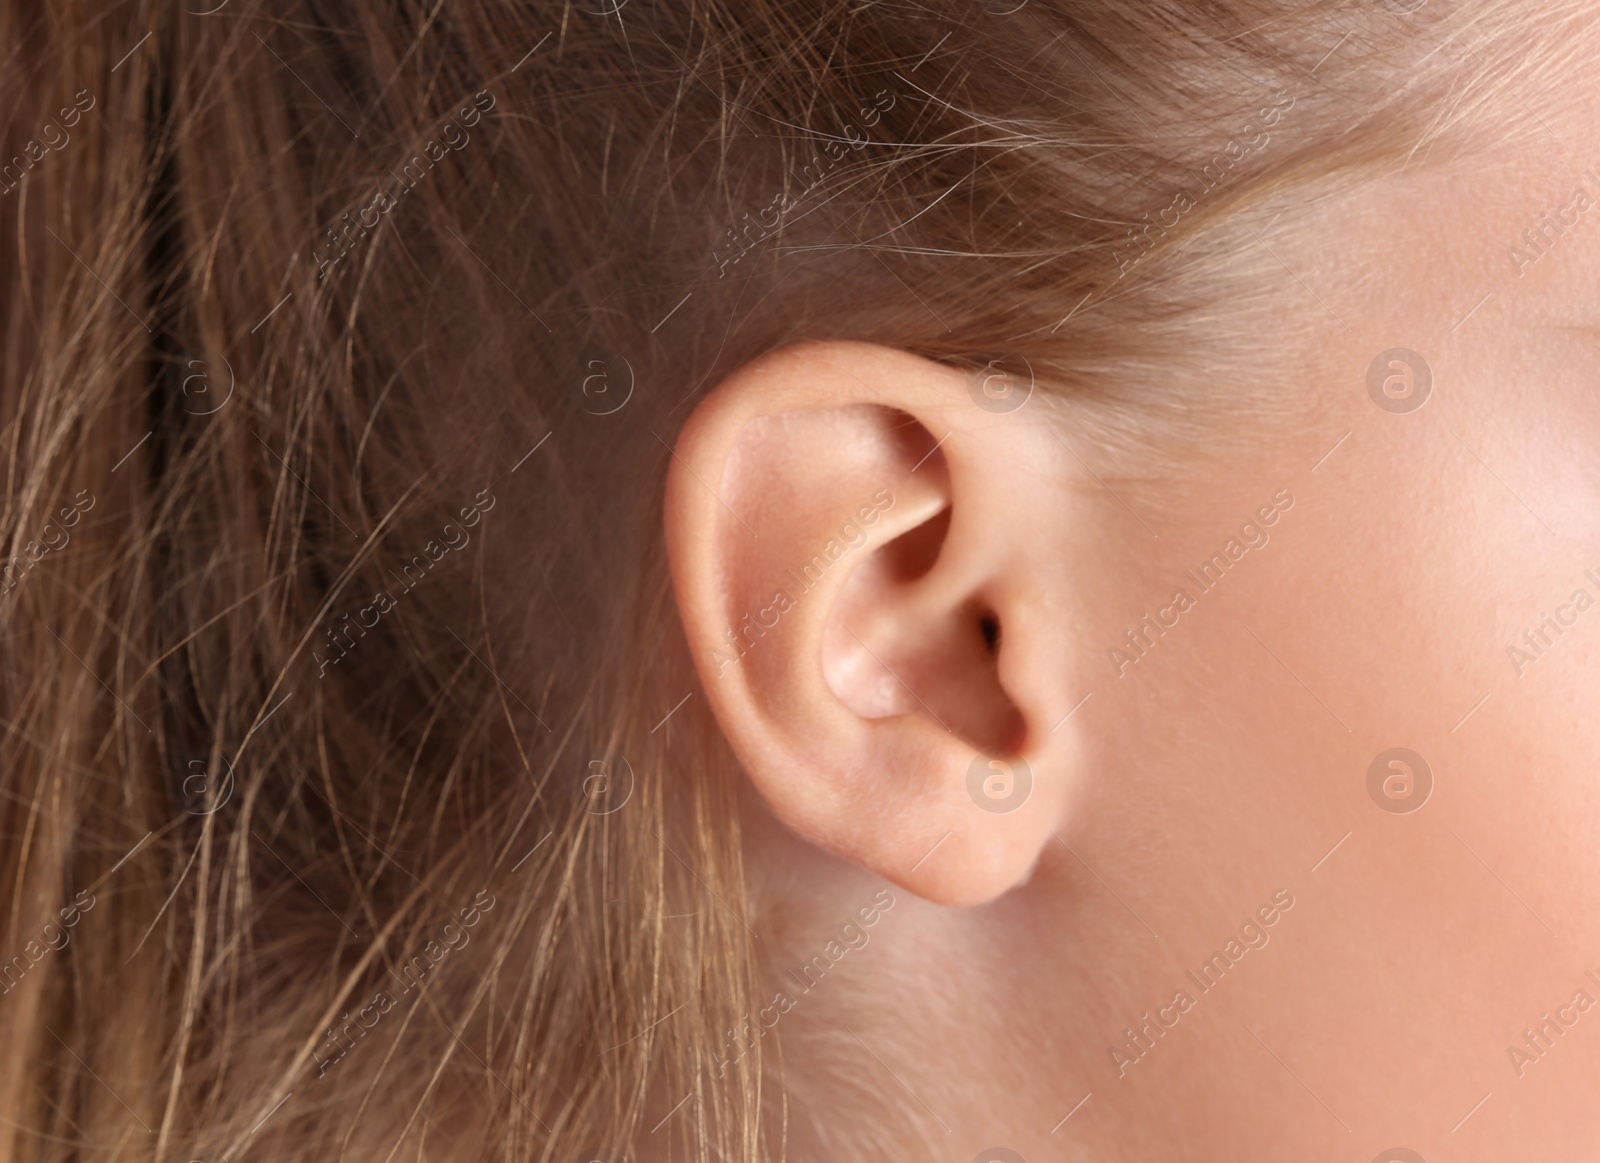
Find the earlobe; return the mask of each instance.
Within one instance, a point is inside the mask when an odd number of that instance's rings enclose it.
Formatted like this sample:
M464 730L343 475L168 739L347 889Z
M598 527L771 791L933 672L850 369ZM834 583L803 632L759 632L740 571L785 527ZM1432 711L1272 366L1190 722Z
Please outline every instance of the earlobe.
M1062 814L1077 775L1069 736L1051 737L1049 720L1064 682L1044 617L1054 607L1037 542L1041 508L1017 502L1017 473L1048 481L1061 451L1036 418L998 416L971 403L962 372L906 353L862 344L830 343L783 349L739 371L702 402L679 438L667 487L666 536L676 595L690 649L718 724L753 782L780 820L804 837L939 904L964 905L986 902L1025 879Z

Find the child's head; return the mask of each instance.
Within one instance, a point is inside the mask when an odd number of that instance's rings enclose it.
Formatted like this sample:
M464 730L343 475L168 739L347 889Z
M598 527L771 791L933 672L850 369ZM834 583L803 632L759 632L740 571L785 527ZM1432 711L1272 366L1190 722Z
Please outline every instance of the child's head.
M89 1145L144 1159L918 1160L1571 1158L1600 1131L1585 1098L1600 1052L1583 1019L1600 995L1589 681L1600 659L1600 556L1590 353L1600 298L1594 21L1582 5L1398 0L1347 5L979 2L289 4L143 8L10 2L0 299L6 305L4 659L0 1095L9 1158L62 1158Z

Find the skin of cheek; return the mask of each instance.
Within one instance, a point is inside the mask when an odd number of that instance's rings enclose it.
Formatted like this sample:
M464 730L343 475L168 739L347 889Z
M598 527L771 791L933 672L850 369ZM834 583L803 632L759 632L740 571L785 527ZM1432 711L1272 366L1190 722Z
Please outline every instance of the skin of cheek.
M1504 1043L1581 981L1578 952L1600 946L1596 816L1587 757L1600 742L1586 696L1600 660L1600 624L1585 637L1581 621L1520 680L1505 649L1568 596L1600 558L1592 464L1595 407L1584 398L1583 361L1547 334L1586 323L1569 305L1600 250L1574 247L1564 287L1556 271L1447 344L1460 287L1479 288L1519 217L1498 203L1454 202L1454 220L1440 221L1441 191L1409 190L1398 201L1429 208L1430 225L1389 201L1361 222L1385 221L1386 270L1438 272L1435 295L1394 284L1373 295L1367 312L1352 295L1335 299L1358 340L1331 326L1304 366L1332 413L1322 443L1293 441L1295 457L1262 450L1214 490L1229 501L1185 512L1184 527L1222 529L1250 495L1285 482L1298 497L1269 550L1238 565L1190 618L1191 637L1160 642L1138 679L1148 706L1117 752L1128 781L1100 799L1103 842L1078 850L1097 871L1128 869L1130 853L1162 890L1130 902L1193 967L1223 940L1232 918L1219 901L1248 901L1281 876L1303 901L1261 959L1272 979L1201 997L1199 1020L1216 1022L1214 1036L1152 1049L1147 1075L1156 1086L1211 1076L1219 1081L1164 1114L1131 1100L1122 1113L1224 1143L1245 1124L1259 1148L1318 1158L1312 1114L1287 1101L1275 1117L1242 1110L1243 1095L1278 1092L1282 1071L1228 1020L1279 1034L1265 1042L1289 1062L1317 1061L1315 1090L1353 1127L1403 1126L1463 1095L1457 1119L1504 1068ZM1504 1155L1538 1144L1555 1153L1596 1133L1580 1095L1600 1052L1572 1045L1569 1071L1482 1121L1476 1149ZM1439 399L1410 415L1380 412L1364 394L1365 362L1402 335L1428 341ZM1380 752L1401 745L1422 754L1435 780L1430 800L1412 814L1384 812L1367 792L1366 769ZM1552 193L1499 172L1523 214ZM1403 1066L1407 1046L1425 1046L1439 1069L1423 1079ZM1159 996L1154 980L1118 999L1130 1019ZM1218 775L1187 791L1171 774L1185 769ZM1198 728L1193 710L1203 691L1218 721ZM1351 438L1313 477L1309 467L1348 430ZM1314 874L1311 867L1349 832L1348 840ZM1097 978L1087 987L1102 998L1115 987ZM1552 974L1552 955L1572 968ZM1150 950L1123 950L1148 964Z

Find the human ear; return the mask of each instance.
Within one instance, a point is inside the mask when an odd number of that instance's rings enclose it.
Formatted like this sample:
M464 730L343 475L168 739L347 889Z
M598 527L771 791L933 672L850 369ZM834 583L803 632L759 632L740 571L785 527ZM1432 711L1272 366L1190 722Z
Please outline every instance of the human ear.
M988 901L1027 878L1078 781L1071 733L1051 738L1071 677L1049 630L1064 604L1042 539L1071 519L1065 453L1041 407L1001 413L985 406L962 371L909 354L866 344L831 342L788 347L745 366L700 403L679 437L668 474L665 529L674 586L689 647L719 726L754 784L781 821L809 840L940 904L969 905Z

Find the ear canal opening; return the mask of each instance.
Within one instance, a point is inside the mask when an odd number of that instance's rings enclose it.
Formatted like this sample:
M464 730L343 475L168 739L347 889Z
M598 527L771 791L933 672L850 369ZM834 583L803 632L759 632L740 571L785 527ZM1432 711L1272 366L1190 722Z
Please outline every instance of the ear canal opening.
M990 612L980 616L979 627L989 651L992 655L998 656L999 650L1001 629L998 617L994 613Z

